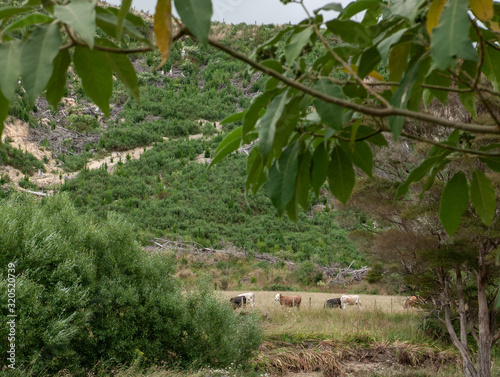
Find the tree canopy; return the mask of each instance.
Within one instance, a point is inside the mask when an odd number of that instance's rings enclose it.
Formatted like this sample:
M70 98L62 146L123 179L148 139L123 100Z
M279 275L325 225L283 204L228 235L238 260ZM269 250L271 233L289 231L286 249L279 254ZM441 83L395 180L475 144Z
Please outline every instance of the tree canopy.
M306 19L297 25L287 25L273 38L258 48L252 56L243 55L210 38L211 0L174 1L181 20L172 19L171 0L158 0L154 17L154 37L143 19L131 11L131 1L124 1L120 9L92 1L74 1L26 0L19 5L15 2L0 11L1 28L0 63L3 74L0 80L0 121L5 119L19 79L31 102L43 92L54 108L63 96L68 69L72 64L88 96L108 115L114 75L125 83L133 97L139 99L137 77L128 55L159 49L162 55L161 67L167 60L173 41L191 35L204 45L210 44L270 76L265 91L255 98L250 108L224 121L241 123L220 145L212 164L216 163L243 144L254 143L248 161L247 189L256 192L267 180L272 201L280 214L285 212L295 220L299 205L306 206L308 191L318 193L325 181L335 197L344 204L349 198L360 172L370 177L373 173L373 149L386 145L388 135L397 141L404 137L431 145L427 158L412 170L397 192L396 197L403 197L411 184L424 180L423 193L432 186L437 176L452 161L475 161L476 167L471 171L457 170L442 190L440 218L448 234L452 235L458 227L462 216L470 201L483 224L493 223L496 207L495 187L488 172L499 172L500 164L497 136L500 132L500 115L498 110L500 53L499 37L500 4L493 1L425 0L358 0L344 7L333 2L310 12L301 1L282 1L304 8ZM445 106L450 98L457 95L468 119L454 119L430 109L433 99ZM308 53L315 44L320 46L322 54L316 59L309 58Z

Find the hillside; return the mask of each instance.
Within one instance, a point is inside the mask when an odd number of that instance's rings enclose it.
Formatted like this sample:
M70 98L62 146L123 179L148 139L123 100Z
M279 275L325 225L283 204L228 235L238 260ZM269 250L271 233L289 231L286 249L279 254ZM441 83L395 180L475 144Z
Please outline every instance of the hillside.
M0 171L5 195L19 189L52 194L67 191L80 212L92 212L99 217L106 218L110 212L120 213L133 223L139 240L144 247L151 247L155 238L177 241L194 241L208 248L237 250L251 257L256 253L266 253L300 265L299 272L281 266L273 266L276 276L264 278L266 267L235 261L226 279L220 279L220 273L211 273L219 286L238 287L242 281L252 281L258 286L296 287L329 280L314 265L345 267L353 262L352 267L358 268L367 264L366 258L348 234L361 228L354 213L338 213L331 195L309 198L309 211L300 213L297 224L278 216L267 196L265 187L255 195L245 195L246 153L236 154L209 169L206 165L224 134L232 129L233 125L219 125L222 119L248 106L252 98L265 87L266 78L245 68L242 63L232 60L219 51L201 47L188 38L175 45L169 60L160 70L155 69L161 60L156 53L131 58L138 73L142 101L135 101L119 81L115 81L110 117L106 119L84 94L80 81L74 76L69 77L66 94L56 113L42 96L33 108L28 106L22 89L18 89L18 100L9 110L10 117L3 135L7 148ZM276 26L214 25L212 35L238 51L248 53L278 30ZM197 262L189 265L186 281L191 281L190 276L210 271L212 262L201 266ZM228 272L228 266L219 264L216 270ZM178 274L186 276L187 267L181 267Z

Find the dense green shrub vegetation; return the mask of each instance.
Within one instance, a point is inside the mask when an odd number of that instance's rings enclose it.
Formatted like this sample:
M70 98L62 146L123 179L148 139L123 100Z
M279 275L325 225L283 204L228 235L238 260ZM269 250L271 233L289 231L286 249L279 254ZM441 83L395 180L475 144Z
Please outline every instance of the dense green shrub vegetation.
M109 211L125 214L144 233L146 242L153 236L165 236L176 239L190 239L207 246L222 248L229 242L248 251L271 253L297 261L313 260L323 264L337 263L348 264L356 259L356 265L361 265L365 260L348 238L348 229L343 229L336 223L336 212L324 212L309 216L303 211L297 224L286 218L279 218L264 191L244 197L245 158L241 155L235 155L211 169L202 164L191 162L199 155L204 155L205 150L214 149L219 139L215 138L209 141L172 141L157 143L154 148L142 154L141 158L117 166L113 175L104 170L84 171L75 179L65 183L61 190L69 192L76 206L84 211L91 209L104 218ZM311 207L317 200L311 197Z
M130 364L139 359L148 364L162 362L178 366L221 365L244 362L260 342L260 332L254 315L241 316L234 314L230 307L221 303L202 279L195 291L182 293L179 281L171 277L175 267L172 259L161 253L151 255L142 251L136 242L131 226L120 216L109 214L106 220L96 220L86 215L79 215L66 194L41 201L25 196L14 196L0 203L0 260L2 267L0 285L1 296L0 309L3 317L7 318L8 265L15 269L16 357L16 365L36 375L42 372L46 375L63 369L73 373L84 373L100 363L105 367ZM7 341L0 345L2 365L7 365ZM1 326L0 337L7 340L7 326Z
M45 168L44 164L33 155L29 152L25 152L20 149L13 147L10 142L6 140L3 144L3 148L0 148L0 163L12 166L17 169L21 170L22 173L31 175L41 169L45 173Z

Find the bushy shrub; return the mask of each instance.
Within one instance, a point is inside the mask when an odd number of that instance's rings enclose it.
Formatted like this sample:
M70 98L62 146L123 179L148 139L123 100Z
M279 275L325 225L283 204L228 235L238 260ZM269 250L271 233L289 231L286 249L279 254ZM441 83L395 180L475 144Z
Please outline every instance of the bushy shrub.
M175 269L172 260L162 253L152 255L141 250L134 238L132 227L117 215L109 214L105 221L95 222L90 215L79 215L65 194L39 201L27 196L17 195L0 203L0 262L2 266L0 285L1 298L0 311L3 318L7 318L7 266L11 263L15 265L16 325L16 366L28 366L35 376L42 372L47 375L63 369L75 374L84 373L98 363L111 367L118 364L129 365L140 355L150 363L165 363L185 366L206 364L215 365L226 365L232 362L242 363L260 343L260 332L254 316L236 316L228 305L220 303L212 292L203 285L193 292L182 294L180 285L172 275ZM7 355L7 342L0 342L0 360L5 366ZM1 326L0 337L7 340L7 326Z
M13 167L22 171L22 173L31 175L41 169L45 173L45 168L44 164L35 157L35 156L28 152L25 152L17 148L12 147L10 143L6 141L3 145L5 148L0 148L0 162Z
M70 129L75 130L82 133L89 133L95 131L99 127L99 123L95 117L89 114L70 114L66 119L67 124L67 128Z

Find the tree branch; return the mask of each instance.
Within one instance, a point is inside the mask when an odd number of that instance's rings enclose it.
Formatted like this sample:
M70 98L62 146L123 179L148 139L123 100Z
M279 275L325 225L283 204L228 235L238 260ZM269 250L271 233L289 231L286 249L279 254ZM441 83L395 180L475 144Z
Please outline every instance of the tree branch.
M237 59L246 63L255 69L279 80L288 86L299 90L312 96L333 104L365 114L383 118L391 116L401 116L434 124L449 128L472 132L473 133L500 134L500 129L496 127L473 124L469 124L436 117L431 115L398 108L375 108L341 99L329 96L323 93L287 77L255 61L240 53L233 50L210 38L208 39L209 44Z

